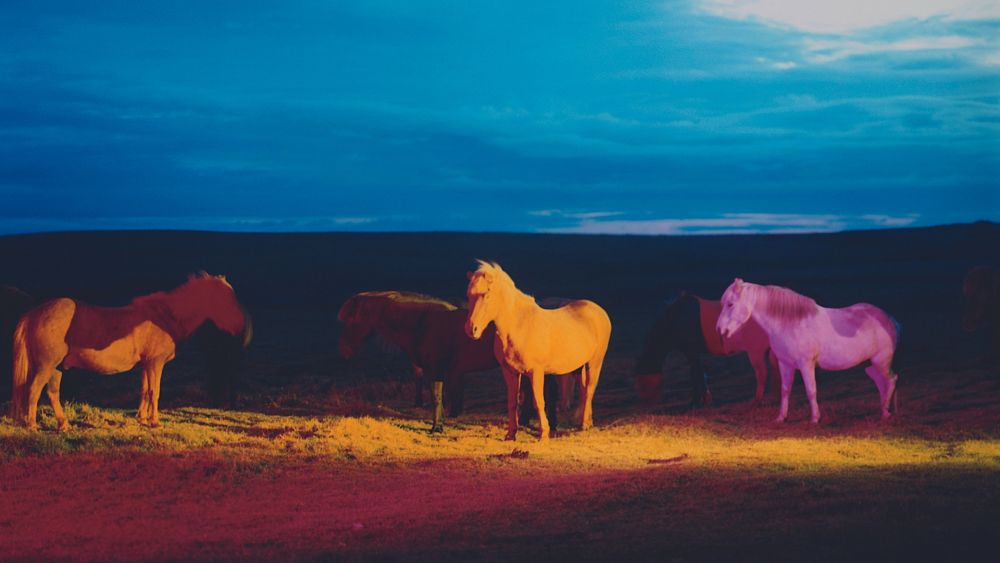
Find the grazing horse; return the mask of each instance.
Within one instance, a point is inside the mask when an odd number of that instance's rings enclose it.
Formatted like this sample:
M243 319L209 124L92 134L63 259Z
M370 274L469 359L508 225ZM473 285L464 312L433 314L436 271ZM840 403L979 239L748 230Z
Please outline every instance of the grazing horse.
M458 416L462 410L464 390L461 376L465 373L492 369L498 365L493 353L492 341L479 341L469 338L463 330L467 312L444 300L420 294L395 291L377 291L356 294L345 302L338 313L338 319L344 324L339 343L341 354L347 359L353 358L369 334L375 332L404 351L412 365L415 377L415 405L421 406L423 378L426 374L433 381L434 409L432 432L443 432L443 385L447 381L451 416Z
M224 277L200 273L191 275L185 283L173 290L136 298L128 306L117 308L98 307L67 298L54 299L34 308L22 317L15 329L13 359L12 418L24 420L29 429L37 429L37 403L44 387L48 386L48 394L61 432L70 427L59 401L59 391L63 369L80 368L104 374L125 372L137 365L142 365L142 393L137 415L139 422L154 427L159 425L158 403L163 366L175 357L177 343L186 339L207 321L231 335L243 335L247 326L246 317L232 287Z
M1000 357L1000 271L983 266L978 266L969 270L964 280L963 287L964 304L962 322L963 329L968 332L974 332L981 326L985 324L991 325L993 336L991 355Z
M579 417L581 429L592 427L592 403L611 332L611 322L606 312L595 303L585 300L572 301L556 309L545 309L539 306L532 297L521 292L507 273L497 263L488 263L480 260L478 270L468 273L467 295L469 303L469 312L465 327L467 335L480 340L491 323L495 326L494 353L502 368L507 388L508 418L507 440L515 440L517 430L517 399L522 373L530 377L539 424L541 441L549 440L550 430L543 392L545 374L568 374L581 368Z
M646 335L643 347L635 363L636 381L641 400L648 404L659 400L662 395L663 374L662 368L665 357L670 351L680 351L689 365L692 388L692 407L711 405L711 393L708 387L708 378L702 367L701 356L705 352L715 356L727 356L746 352L756 376L756 390L752 404L758 404L763 398L769 373L768 351L770 347L766 333L752 319L728 338L722 338L715 327L721 310L721 301L703 299L683 291L680 296L668 304L665 310ZM770 361L775 377L778 372L777 363L772 354Z
M879 390L882 419L890 417L889 407L894 398L898 376L891 369L900 334L898 321L871 304L861 303L842 308L827 308L819 306L814 300L783 287L758 285L736 278L722 296L722 310L716 327L725 339L753 318L768 336L772 352L778 360L781 378L781 402L776 422L783 422L787 415L789 395L796 369L801 373L811 411L811 423L818 423L821 418L816 396L815 368L817 364L826 370L846 370L869 359L871 363L865 370Z
M14 286L0 286L0 402L5 401L10 391L11 380L12 352L11 345L15 328L21 316L29 310L35 302L32 296Z

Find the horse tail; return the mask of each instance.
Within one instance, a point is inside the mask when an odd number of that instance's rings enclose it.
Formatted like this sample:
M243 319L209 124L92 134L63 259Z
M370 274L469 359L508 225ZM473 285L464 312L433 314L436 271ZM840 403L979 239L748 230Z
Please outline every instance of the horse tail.
M889 316L895 328L895 347L892 360L890 364L891 373L896 376L896 384L893 389L893 393L891 398L893 413L898 415L898 381L899 375L898 368L901 364L904 348L903 344L901 323L895 317Z
M12 373L11 406L10 415L16 421L21 419L27 412L26 407L28 390L27 385L29 366L28 349L26 336L28 319L25 315L18 323L13 336L12 359Z

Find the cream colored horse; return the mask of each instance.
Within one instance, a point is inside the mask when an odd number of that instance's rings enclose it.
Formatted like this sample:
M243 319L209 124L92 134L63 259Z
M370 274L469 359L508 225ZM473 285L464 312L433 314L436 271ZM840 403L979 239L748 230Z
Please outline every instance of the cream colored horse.
M880 406L883 419L890 417L890 405L894 403L898 375L893 372L892 364L899 339L900 329L898 322L885 312L873 305L861 303L842 308L827 308L819 306L813 299L779 286L761 286L736 278L721 298L723 308L717 322L717 330L727 339L752 318L768 336L772 352L778 360L782 384L780 406L776 422L784 422L787 416L790 391L796 370L800 371L810 406L812 424L820 421L815 374L816 366L833 371L848 369L866 361L871 361L865 372L875 383L880 395Z
M23 420L29 429L37 429L37 406L42 390L46 387L60 431L68 431L69 425L59 400L59 392L62 373L59 369L79 368L103 374L112 374L128 371L138 364L142 365L142 391L137 419L154 427L159 425L158 403L163 366L175 357L176 346L207 321L233 336L243 333L247 327L246 317L231 286L224 277L201 273L190 276L187 282L173 290L136 298L128 306L117 308L96 307L67 298L53 299L31 310L22 317L15 330L13 356L12 418Z
M584 430L593 426L592 402L610 337L611 323L607 313L595 303L585 300L572 301L556 309L544 309L537 305L534 298L519 291L510 277L498 264L478 261L478 270L468 273L469 282L467 290L469 313L465 328L470 338L479 339L490 322L496 326L494 353L501 366L507 387L508 425L507 440L514 440L517 432L517 400L522 373L530 378L540 427L540 441L549 439L549 423L546 415L543 388L545 373L566 375L580 368L580 403L578 407L580 428Z

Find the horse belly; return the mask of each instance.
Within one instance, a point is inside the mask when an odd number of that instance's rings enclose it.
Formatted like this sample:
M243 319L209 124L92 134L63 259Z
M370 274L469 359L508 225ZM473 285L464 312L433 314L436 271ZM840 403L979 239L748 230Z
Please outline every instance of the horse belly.
M139 362L140 358L131 339L125 338L113 342L105 348L99 350L88 348L72 348L63 362L63 366L67 368L80 368L102 374L114 374L129 371Z

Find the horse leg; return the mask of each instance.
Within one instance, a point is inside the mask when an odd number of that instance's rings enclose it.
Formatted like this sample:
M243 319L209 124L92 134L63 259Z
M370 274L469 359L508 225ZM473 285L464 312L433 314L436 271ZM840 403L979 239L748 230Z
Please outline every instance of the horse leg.
M448 387L449 405L449 416L453 417L457 417L461 415L463 411L464 401L464 379L462 374L453 373L449 373L446 377Z
M143 366L142 373L142 384L141 388L140 401L136 417L139 424L144 425L148 424L151 413L149 405L150 397L150 378L148 369Z
M150 418L149 423L150 427L155 428L160 425L159 419L158 402L160 394L160 386L163 367L163 363L155 363L150 365L150 374L149 378L150 392Z
M535 370L529 373L531 384L532 392L534 396L534 403L539 421L539 430L540 432L539 441L544 442L549 439L550 428L546 411L545 394L544 385L545 387L545 374L541 371Z
M800 369L807 397L809 402L811 413L810 423L814 424L818 424L820 420L820 412L818 404L816 383L815 376L815 363L809 362Z
M51 376L51 372L45 371L36 371L33 378L29 379L30 383L28 391L27 403L26 424L28 430L34 431L38 431L37 420L37 405L42 391Z
M550 426L550 437L557 437L558 417L558 412L560 396L559 394L560 384L564 379L569 379L569 376L562 376L552 375L545 379L544 386L544 394L546 409L546 413Z
M756 383L755 394L750 406L754 407L760 405L762 401L765 392L768 375L767 351L754 351L747 354L750 361L755 375Z
M519 388L519 395L518 400L519 404L518 421L518 426L528 426L533 417L535 405L533 390L531 385L521 385ZM522 382L523 384L523 375Z
M890 418L890 405L895 394L896 383L898 376L891 372L891 355L889 359L882 357L872 358L871 365L865 368L865 372L875 383L880 395L880 402L881 416L883 420Z
M796 369L794 365L779 361L779 368L781 379L781 393L779 413L774 422L781 423L786 421L789 403L789 398Z
M434 411L431 432L434 433L439 433L443 432L443 392L444 382L441 380L436 378L432 383L432 387L434 404Z
M517 427L517 402L521 378L520 374L505 366L502 369L507 389L508 430L505 440L512 441L516 439Z
M691 408L696 408L702 406L709 406L711 402L711 395L707 385L707 377L702 366L700 354L696 351L692 350L685 350L684 354L689 366L692 389L692 393Z
M571 403L571 397L573 390L573 386L578 377L575 371L574 373L564 377L560 377L557 379L559 391L558 402L559 409L563 412L566 413L570 411Z
M423 369L413 364L414 382L414 407L423 407L423 392L424 382Z
M50 377L47 386L47 393L58 424L58 431L65 432L69 430L69 424L61 405L59 396L60 392L61 379L63 374L56 368Z
M593 359L585 365L586 377L586 383L585 388L586 397L583 408L583 415L581 421L581 430L587 430L593 426L592 402L600 376L604 355L604 351L602 351L600 356Z

